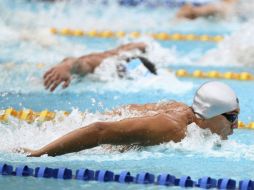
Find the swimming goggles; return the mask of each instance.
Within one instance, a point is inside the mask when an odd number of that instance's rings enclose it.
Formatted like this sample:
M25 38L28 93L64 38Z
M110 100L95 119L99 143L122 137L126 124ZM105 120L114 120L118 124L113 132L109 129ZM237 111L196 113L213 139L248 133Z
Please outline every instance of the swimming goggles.
M238 114L234 113L225 113L221 115L224 116L229 122L234 123L238 118Z

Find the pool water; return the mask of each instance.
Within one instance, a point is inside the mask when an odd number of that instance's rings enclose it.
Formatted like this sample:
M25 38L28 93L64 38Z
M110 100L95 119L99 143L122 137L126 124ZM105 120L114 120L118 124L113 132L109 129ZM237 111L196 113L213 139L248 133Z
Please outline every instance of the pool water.
M176 176L189 175L195 180L206 175L216 178L229 177L236 180L247 179L254 179L254 142L253 137L254 131L245 129L236 129L234 134L227 141L223 141L216 135L200 129L194 125L190 125L187 137L179 143L171 142L139 150L135 149L120 153L117 148L109 149L103 146L88 150L56 157L29 158L24 155L11 152L18 147L27 147L36 149L73 130L96 121L109 121L132 117L126 112L122 117L109 117L100 113L130 103L146 103L173 100L179 101L191 105L193 96L197 88L208 79L176 78L173 71L183 68L191 72L197 69L204 71L217 70L223 72L231 71L238 72L249 72L254 74L253 63L254 54L253 50L254 40L252 34L254 30L252 18L243 22L235 18L226 21L198 19L192 22L188 21L176 22L170 21L178 8L172 9L162 7L152 8L143 6L131 7L118 6L114 3L105 6L99 2L91 3L77 1L69 2L48 3L16 0L15 3L0 2L0 47L1 51L0 64L0 109L4 110L10 107L17 109L31 109L35 111L41 111L45 109L56 112L58 116L53 121L28 123L12 118L6 123L0 123L0 163L6 163L16 166L25 164L31 167L44 166L55 168L64 166L74 170L85 167L95 170L100 169L107 169L118 173L123 170L127 170L134 174L143 171L150 172L157 175L166 172ZM64 90L59 87L54 93L47 92L43 86L42 76L45 71L67 56L79 56L95 51L103 51L131 41L145 41L149 46L148 57L155 62L160 71L158 76L145 77L139 76L134 80L119 79L112 76L114 72L111 66L106 70L97 70L95 74L90 75L82 79L75 76L70 87ZM226 36L225 40L218 44L210 42L190 41L156 41L145 36L140 39L104 39L80 37L68 37L52 35L49 31L50 27L65 28L73 28L126 31L185 33L216 35L218 34ZM125 185L114 183L107 183L87 182L72 180L64 180L9 177L0 177L0 189L16 189L20 186L24 189L114 189L118 188L127 189L157 188L162 189L166 187L145 186L133 184ZM241 107L240 120L246 123L254 121L253 92L253 81L222 80L235 90L239 98ZM61 111L67 111L71 114L65 117L61 117Z

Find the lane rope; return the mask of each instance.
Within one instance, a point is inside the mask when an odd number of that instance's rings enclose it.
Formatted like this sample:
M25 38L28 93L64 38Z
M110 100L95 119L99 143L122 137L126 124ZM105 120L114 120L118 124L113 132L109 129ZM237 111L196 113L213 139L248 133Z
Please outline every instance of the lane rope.
M151 37L154 39L164 41L192 41L213 42L218 42L223 41L224 37L220 35L210 35L184 34L176 33L170 34L165 32L153 33L142 33L137 31L129 32L120 31L104 30L89 30L85 31L81 29L75 29L65 28L59 29L52 27L50 30L51 33L56 35L67 36L80 37L101 38L106 38L104 39L113 38L124 38L122 37L138 38L142 36L142 35L146 35Z
M253 81L254 79L254 75L248 72L243 72L239 73L233 72L224 72L224 73L217 71L213 71L215 70L205 72L200 70L196 70L191 73L184 69L180 69L175 72L175 73L177 77L185 78L189 77L194 78L208 78L223 79L232 80L249 81Z
M248 81L252 81L254 80L254 76L252 73L248 72L234 72L228 71L224 72L216 71L217 70L206 71L196 70L192 72L190 72L185 69L179 69L174 71L173 71L177 77L182 78L198 78L200 79L205 78L222 79L231 80ZM37 69L41 69L46 66L45 65L41 63L40 64L36 64ZM171 70L168 71L171 72Z
M9 118L12 117L16 118L20 120L27 121L25 122L31 123L35 121L43 122L53 120L55 119L56 114L55 112L51 112L47 110L44 110L40 112L36 112L30 109L22 110L16 110L12 108L9 108L5 110L2 110L2 114L0 114L0 121L3 122L8 122ZM63 112L64 116L68 116L70 114L67 112Z
M136 176L132 176L129 171L123 171L119 174L115 174L115 173L109 170L103 170L103 169L95 171L85 168L78 169L75 173L70 169L64 167L58 168L51 168L43 166L36 167L35 169L25 165L16 166L15 171L13 165L4 164L0 164L0 175L5 176L29 177L42 178L46 178L68 180L74 179L88 182L89 181L97 181L102 183L107 182L116 182L124 184L137 184L150 185L173 186L177 186L183 188L197 188L195 187L206 189L214 188L221 189L229 189L250 190L254 190L254 181L250 179L240 180L238 184L236 180L227 177L216 179L206 176L200 178L196 181L187 175L181 176L180 178L176 178L175 176L168 173L163 173L157 176L157 178L154 174L147 172L139 172Z

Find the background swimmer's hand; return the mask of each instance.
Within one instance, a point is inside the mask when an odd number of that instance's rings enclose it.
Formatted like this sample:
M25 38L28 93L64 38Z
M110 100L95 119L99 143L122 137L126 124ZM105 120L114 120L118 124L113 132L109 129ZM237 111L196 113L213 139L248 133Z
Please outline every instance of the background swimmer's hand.
M50 89L51 92L53 92L59 84L60 85L63 81L63 83L62 87L64 88L68 87L71 81L71 72L73 64L76 59L70 58L68 58L64 60L60 64L52 68L45 73L43 77L44 79L44 85L46 89Z
M152 73L156 75L157 75L157 70L154 63L153 63L147 59L143 57L138 57L146 68Z

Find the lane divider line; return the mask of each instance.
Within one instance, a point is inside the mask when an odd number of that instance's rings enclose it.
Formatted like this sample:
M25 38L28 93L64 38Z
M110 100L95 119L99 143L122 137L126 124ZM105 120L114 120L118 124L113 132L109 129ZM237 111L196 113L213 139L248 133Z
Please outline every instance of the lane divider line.
M248 72L243 72L239 73L235 72L224 72L224 73L217 71L214 70L205 72L200 70L196 70L191 73L184 69L180 69L176 71L175 74L177 77L186 78L204 78L223 79L232 80L249 81L253 81L254 79L254 75Z
M54 27L53 26L50 30L51 33L55 35L59 35L69 37L80 37L101 38L106 38L104 39L111 38L124 38L122 37L138 38L142 36L142 35L146 35L151 37L154 39L164 41L191 41L212 42L219 42L223 40L225 38L221 35L207 35L205 34L201 35L193 34L189 34L173 33L171 34L166 32L150 33L144 33L136 31L128 32L121 31L103 30L89 30L85 31L81 29L74 29L66 28L58 29Z
M115 174L115 173L109 170L103 170L103 169L95 171L85 168L79 169L74 172L70 169L62 167L58 168L51 168L43 166L37 167L34 169L26 165L17 166L15 170L12 165L4 164L0 164L0 175L5 176L33 177L38 178L51 178L56 179L69 180L73 179L87 181L97 181L102 183L109 182L115 182L129 184L157 185L168 186L178 186L184 188L193 188L197 187L205 189L215 188L220 189L225 189L254 190L254 181L250 179L240 180L237 187L237 181L233 179L224 177L226 178L215 179L208 176L203 177L198 179L198 181L193 180L190 176L181 176L180 178L176 178L175 176L168 173L163 173L157 176L148 172L139 172L136 176L132 176L129 171L123 171L119 174Z

